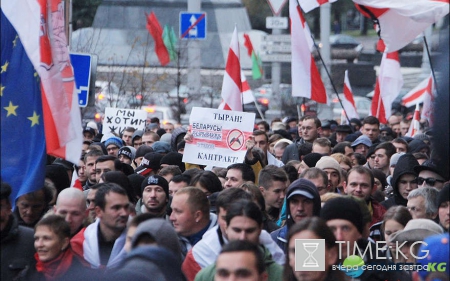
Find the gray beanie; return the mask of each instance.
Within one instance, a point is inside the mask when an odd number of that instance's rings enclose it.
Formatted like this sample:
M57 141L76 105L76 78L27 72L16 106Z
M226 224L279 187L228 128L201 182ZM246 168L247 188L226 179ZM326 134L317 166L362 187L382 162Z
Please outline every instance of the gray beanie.
M390 161L390 167L395 166L397 163L400 157L406 153L403 152L398 152L400 153L396 153L391 156Z

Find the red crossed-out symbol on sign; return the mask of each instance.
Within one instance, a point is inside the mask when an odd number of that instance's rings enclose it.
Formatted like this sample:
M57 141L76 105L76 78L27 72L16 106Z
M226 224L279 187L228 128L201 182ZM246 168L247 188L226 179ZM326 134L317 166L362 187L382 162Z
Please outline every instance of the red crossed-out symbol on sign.
M186 36L192 28L194 28L204 17L205 19L206 14L201 14L201 16L185 31L181 36L181 38L187 37Z

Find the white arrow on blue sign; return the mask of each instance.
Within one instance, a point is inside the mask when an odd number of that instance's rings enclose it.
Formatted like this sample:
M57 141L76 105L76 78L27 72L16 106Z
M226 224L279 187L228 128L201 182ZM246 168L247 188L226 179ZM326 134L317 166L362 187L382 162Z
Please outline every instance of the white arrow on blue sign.
M202 12L198 13L186 12L180 12L180 39L206 39L206 13Z
M74 72L75 82L79 100L79 107L86 107L88 103L88 97L90 84L91 70L91 54L74 53L70 53L70 57Z

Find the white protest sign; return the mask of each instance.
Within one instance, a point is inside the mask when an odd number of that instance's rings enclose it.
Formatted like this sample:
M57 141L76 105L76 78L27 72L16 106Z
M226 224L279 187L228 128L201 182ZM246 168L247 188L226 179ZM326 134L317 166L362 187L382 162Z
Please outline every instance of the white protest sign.
M129 127L133 127L137 130L144 130L146 122L147 116L147 112L144 110L127 109L119 108L111 108L107 107L109 108L105 108L105 117L103 121L103 133L105 134L113 132L121 135L125 128Z
M192 142L186 142L183 158L183 162L202 165L208 165L220 167L227 167L232 164L237 163L243 163L246 152L245 142L253 132L255 117L255 113L249 113L206 108L194 107L191 112L190 119L190 127L193 138Z

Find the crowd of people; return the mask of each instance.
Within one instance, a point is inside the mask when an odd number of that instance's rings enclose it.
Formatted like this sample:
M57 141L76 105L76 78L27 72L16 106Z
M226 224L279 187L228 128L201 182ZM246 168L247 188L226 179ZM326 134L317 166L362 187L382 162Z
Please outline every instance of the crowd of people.
M247 152L243 163L236 163L225 168L204 166L182 161L185 145L193 139L188 128L161 123L154 117L144 130L126 129L119 135L99 131L96 123L90 121L83 131L84 139L81 159L75 164L48 156L43 188L11 199L11 188L7 182L1 182L1 280L254 280L425 280L449 280L449 234L450 218L449 173L436 160L446 156L436 154L432 131L426 130L411 137L406 136L409 126L408 121L393 114L386 125L381 125L377 118L351 119L347 126L328 120L323 122L315 117L289 118L258 122L252 135L245 142ZM409 269L393 271L367 270L355 278L332 266L341 265L348 256L357 254L356 249L371 249L378 254L361 256L365 264L413 264L446 263L434 271ZM325 271L296 271L295 239L325 239ZM427 250L427 258L420 257Z

